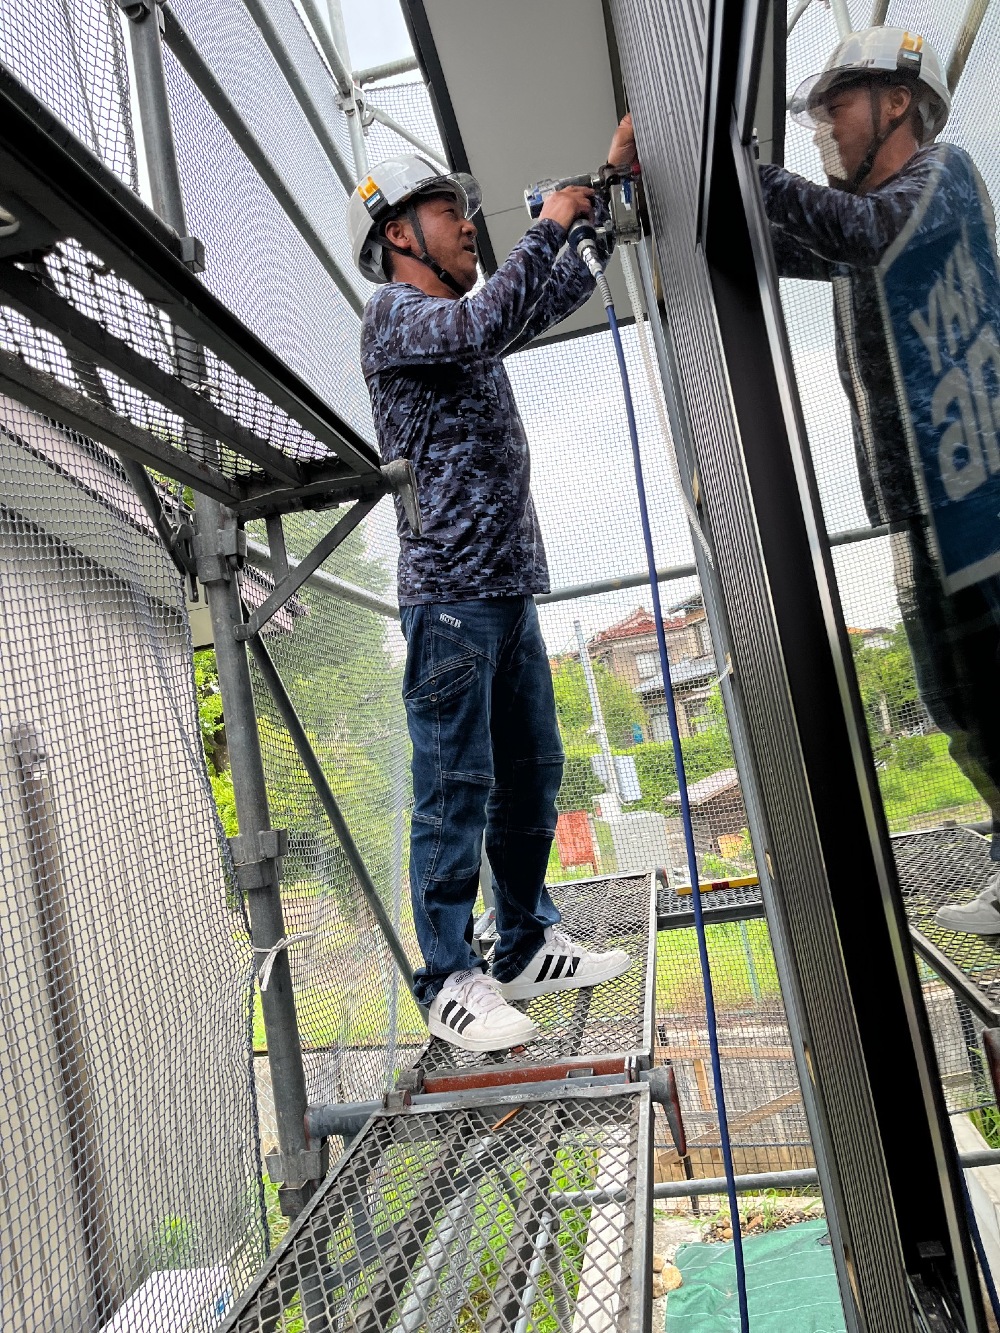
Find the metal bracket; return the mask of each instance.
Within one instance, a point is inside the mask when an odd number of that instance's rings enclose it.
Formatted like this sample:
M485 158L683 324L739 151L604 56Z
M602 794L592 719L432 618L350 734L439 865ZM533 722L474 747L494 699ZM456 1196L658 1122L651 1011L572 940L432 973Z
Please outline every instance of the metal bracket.
M424 1073L418 1066L401 1072L396 1081L396 1091L410 1094L424 1092Z
M400 499L408 522L415 535L419 536L422 532L422 521L419 503L419 497L415 472L409 459L400 458L383 465L380 470L389 487Z
M323 1140L317 1148L302 1151L290 1157L286 1157L278 1151L269 1153L265 1159L268 1175L272 1182L283 1184L297 1184L307 1181L315 1181L325 1179L329 1166L329 1149L327 1140Z
M156 11L161 34L164 29L164 21L159 6L158 0L116 0L119 7L130 21L138 23L144 21L152 13Z
M409 1091L401 1091L397 1089L386 1093L383 1100L383 1106L386 1111L399 1113L408 1110L412 1103L412 1097Z
M228 839L240 888L244 891L266 888L276 883L278 861L286 855L288 850L288 832L283 829L266 829L253 834L238 835Z
M246 533L231 524L208 533L202 532L197 533L193 542L198 578L208 588L214 583L229 583L234 568L246 558Z
M204 244L200 239L192 234L179 235L179 248L181 260L192 273L199 274L205 270L206 264L206 253Z

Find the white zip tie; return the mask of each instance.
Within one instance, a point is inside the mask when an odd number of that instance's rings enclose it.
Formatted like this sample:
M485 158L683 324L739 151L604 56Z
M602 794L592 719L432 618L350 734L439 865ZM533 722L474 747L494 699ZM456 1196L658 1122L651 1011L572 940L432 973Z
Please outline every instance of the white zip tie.
M263 955L260 967L259 978L261 993L267 990L272 969L279 953L288 950L291 945L307 940L316 935L317 931L306 931L282 937L268 948L254 947L252 953Z
M734 675L734 670L731 656L727 654L725 660L725 666L721 673L712 682L711 688L717 685L721 685L721 682L726 678Z
M709 565L714 567L714 559L695 507L690 500L681 480L674 441L663 397L663 388L655 368L646 325L647 313L631 257L626 246L619 246L618 250L634 319L640 354L649 388L655 407L669 467L692 533L702 548Z

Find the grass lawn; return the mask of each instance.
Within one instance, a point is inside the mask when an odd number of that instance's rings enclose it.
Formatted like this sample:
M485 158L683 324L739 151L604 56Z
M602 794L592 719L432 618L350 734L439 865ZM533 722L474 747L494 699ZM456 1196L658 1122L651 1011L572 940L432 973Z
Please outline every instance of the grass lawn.
M928 822L928 816L961 818L986 817L986 808L976 790L949 756L947 735L937 733L926 737L930 757L919 767L904 769L890 763L879 770L879 781L886 815L891 831L899 831Z
M742 923L725 923L707 926L709 958L717 1006L721 1009L745 1009L759 1002L754 988L755 984L761 999L774 1000L781 996L767 925L762 919ZM693 928L659 932L657 943L657 1007L659 1011L701 1013L705 1007L696 935Z

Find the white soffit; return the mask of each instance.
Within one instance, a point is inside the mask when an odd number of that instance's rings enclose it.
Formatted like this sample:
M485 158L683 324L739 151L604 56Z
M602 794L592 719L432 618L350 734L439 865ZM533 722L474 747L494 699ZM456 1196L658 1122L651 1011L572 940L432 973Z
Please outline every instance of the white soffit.
M439 105L449 101L469 166L483 188L483 211L476 224L486 229L497 263L502 263L530 222L523 203L523 189L540 179L591 172L604 163L618 118L602 0L421 0L439 66L438 77L431 61L425 61ZM556 327L550 336L561 337L607 327L603 308L594 296L573 316ZM609 274L619 318L629 317L632 311L616 257ZM409 0L411 12L420 4ZM447 140L450 126L442 126Z

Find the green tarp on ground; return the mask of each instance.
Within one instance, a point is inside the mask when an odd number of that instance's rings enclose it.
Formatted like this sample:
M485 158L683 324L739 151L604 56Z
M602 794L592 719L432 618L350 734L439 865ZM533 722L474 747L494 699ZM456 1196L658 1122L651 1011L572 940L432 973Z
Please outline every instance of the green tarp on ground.
M826 1222L821 1219L743 1239L747 1279L750 1333L846 1333ZM729 1243L694 1243L679 1247L674 1262L682 1273L683 1285L668 1296L665 1333L738 1333L740 1328L733 1244Z

